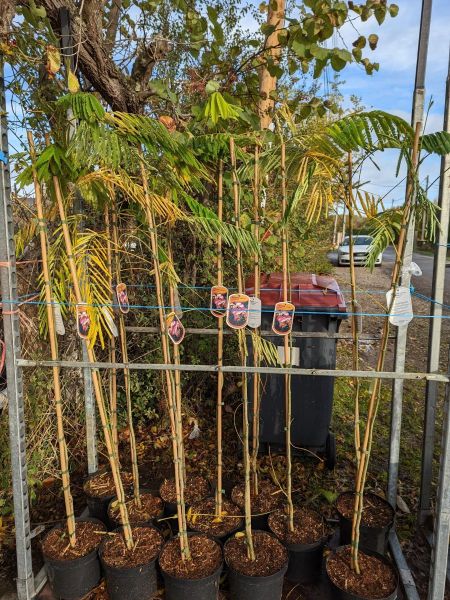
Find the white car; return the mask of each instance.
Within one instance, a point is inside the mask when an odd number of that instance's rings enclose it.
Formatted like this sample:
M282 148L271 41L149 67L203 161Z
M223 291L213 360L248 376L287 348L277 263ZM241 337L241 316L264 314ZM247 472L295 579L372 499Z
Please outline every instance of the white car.
M365 265L370 251L370 247L373 241L372 236L362 235L355 235L353 238L353 247L354 265ZM338 266L345 266L350 264L349 236L346 236L338 249ZM382 265L383 254L380 252L375 262L376 267Z

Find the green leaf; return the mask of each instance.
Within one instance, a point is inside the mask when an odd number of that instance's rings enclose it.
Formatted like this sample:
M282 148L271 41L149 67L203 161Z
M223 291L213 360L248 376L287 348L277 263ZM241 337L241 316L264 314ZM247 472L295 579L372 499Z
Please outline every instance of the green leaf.
M260 28L262 33L267 37L269 37L276 29L276 25L269 24L267 23L263 23Z
M346 66L347 62L335 54L333 54L331 58L331 65L335 71L340 71Z
M362 57L362 50L359 48L353 48L352 53L354 57L357 62L361 61Z
M206 84L205 89L205 90L207 94L211 94L218 91L220 87L220 83L217 81L211 80Z
M366 37L361 35L354 41L352 45L356 48L363 49L366 45L366 41L367 43Z
M440 156L444 156L450 153L450 133L443 131L433 133L424 135L421 138L421 149L426 151L430 153L436 154Z
M395 4L391 4L388 9L391 17L395 17L398 15L399 11L399 6Z
M334 504L339 495L337 492L329 491L331 490L320 489L319 492L324 499L330 504Z
M377 46L379 39L378 35L374 34L370 34L368 37L369 45L371 50L375 50Z

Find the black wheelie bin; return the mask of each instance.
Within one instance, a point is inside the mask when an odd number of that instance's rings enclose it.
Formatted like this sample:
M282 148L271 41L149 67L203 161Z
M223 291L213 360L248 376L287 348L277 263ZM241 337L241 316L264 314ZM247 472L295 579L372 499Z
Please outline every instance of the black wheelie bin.
M291 437L293 446L307 449L324 456L328 468L333 469L336 461L336 445L334 436L330 429L333 405L334 377L309 375L292 375L291 380L292 420ZM288 297L295 307L294 323L292 332L321 332L333 334L337 333L342 319L347 317L345 300L335 279L331 277L300 273L291 273ZM272 452L281 451L285 446L285 397L284 393L285 375L262 374L261 378L260 395L260 452L265 453L270 447ZM309 369L335 369L337 339L321 337L296 337L292 335L292 366ZM284 358L284 338L272 332L272 323L275 304L283 300L282 273L262 274L261 281L262 320L261 329L263 337L276 345L282 362ZM248 377L248 402L253 406L253 374ZM246 293L250 296L254 295L254 278L246 280ZM248 338L248 365L253 366L252 338Z

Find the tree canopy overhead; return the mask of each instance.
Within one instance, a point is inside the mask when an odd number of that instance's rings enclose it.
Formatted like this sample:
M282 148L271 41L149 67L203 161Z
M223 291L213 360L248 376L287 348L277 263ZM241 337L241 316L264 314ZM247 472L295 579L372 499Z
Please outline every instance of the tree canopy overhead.
M60 66L66 61L84 91L95 91L113 110L136 113L149 112L156 115L170 115L180 127L196 116L210 93L218 90L235 104L244 108L248 119L256 126L262 111L270 111L280 95L291 104L291 111L300 110L303 118L315 113L324 114L332 105L328 98L316 98L317 87L314 83L326 67L338 73L350 62L361 63L369 75L378 69L378 64L370 61L370 52L377 46L378 36L374 33L367 37L357 34L358 22L372 19L376 28L388 16L397 16L398 7L383 0L370 0L360 3L331 0L305 0L299 5L278 0L256 4L236 0L118 0L6 0L0 20L1 49L14 69L15 77L11 90L17 95L25 90L42 102L51 101L61 93ZM355 39L350 50L336 33L350 20L355 28ZM71 41L63 38L62 24L65 19L70 23Z

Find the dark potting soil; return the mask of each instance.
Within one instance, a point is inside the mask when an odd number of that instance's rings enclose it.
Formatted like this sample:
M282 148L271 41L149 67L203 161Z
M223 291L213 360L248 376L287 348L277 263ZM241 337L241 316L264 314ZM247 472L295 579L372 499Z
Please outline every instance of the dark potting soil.
M267 513L274 510L280 506L282 499L279 488L269 481L268 480L259 482L258 495L254 495L253 490L251 494L251 500L252 514L253 516ZM245 506L245 484L238 484L233 489L231 493L231 498L233 502L243 510Z
M161 514L163 509L163 501L158 497L153 495L149 492L144 492L140 494L141 503L141 507L137 506L133 498L127 498L126 505L128 512L129 522L135 524L143 524L148 522L153 518ZM110 504L108 511L108 516L116 523L122 524L119 505L116 500Z
M192 504L205 498L211 493L209 482L201 476L187 476L186 485L184 492L184 499L186 504ZM176 503L176 494L175 481L172 479L165 479L160 488L160 493L161 497L165 502Z
M80 521L75 524L76 543L74 547L70 547L68 531L66 527L53 528L44 539L42 545L42 550L45 556L54 560L71 560L85 556L97 548L103 539L106 528L102 523L87 521Z
M286 548L273 536L265 532L258 531L252 534L255 553L255 561L250 560L247 553L246 536L232 538L227 542L224 548L225 558L228 565L241 574L248 576L267 576L272 575L279 571L288 560L288 554Z
M107 471L93 477L84 483L83 487L86 494L92 497L101 498L107 498L116 495L116 490L112 473ZM132 474L127 472L122 472L121 477L122 483L125 490L129 490L132 486L133 480Z
M392 520L394 515L391 507L380 497L371 493L365 493L363 499L363 509L361 523L363 525L374 528L387 526ZM355 495L351 492L341 494L337 501L337 508L340 513L349 520L353 519Z
M189 512L188 519L189 526L199 531L218 537L225 535L243 526L244 520L240 514L241 512L238 506L226 499L223 499L222 506L222 519L215 516L216 503L214 498L208 498L192 505Z
M200 579L212 575L220 566L222 559L222 553L220 545L210 538L200 534L198 535L194 534L189 536L189 547L191 555L191 560L182 560L179 538L173 538L165 545L160 555L159 562L162 570L169 575L177 578L192 579Z
M149 563L158 555L164 541L162 535L155 529L151 527L138 527L132 527L132 532L134 545L131 550L127 550L125 539L122 532L113 534L105 543L102 554L102 558L107 565L118 568L130 568Z
M289 525L289 516L285 508L277 510L269 515L268 520L269 527L274 534L285 543L290 544L312 544L322 539L327 532L326 526L323 518L317 512L307 509L294 507L294 530L290 532Z
M351 550L349 546L328 557L327 566L327 572L333 582L341 589L368 600L375 600L385 598L394 592L397 584L396 575L391 567L377 557L367 555L359 550L359 557L360 575L356 574L351 567Z

